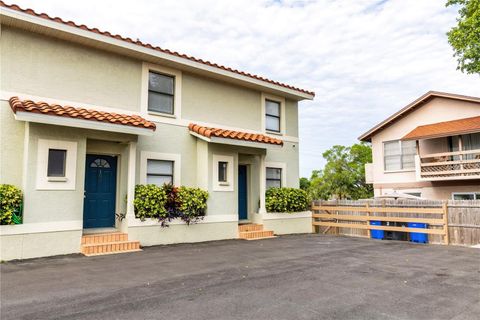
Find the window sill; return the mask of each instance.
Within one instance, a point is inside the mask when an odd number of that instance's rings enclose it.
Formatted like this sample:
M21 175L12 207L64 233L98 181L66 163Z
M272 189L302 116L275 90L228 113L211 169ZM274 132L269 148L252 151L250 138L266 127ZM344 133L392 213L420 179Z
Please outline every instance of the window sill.
M67 177L49 177L47 178L48 182L66 182L68 181Z
M410 172L414 172L417 170L413 169L405 169L401 170L384 170L385 175L386 174L391 173L401 173Z
M221 186L230 186L230 183L228 182L218 182L218 185Z
M283 132L279 132L273 131L265 130L265 133L274 135L283 136L284 134Z
M170 118L175 119L178 117L174 114L161 113L161 112L148 111L148 114L154 116Z

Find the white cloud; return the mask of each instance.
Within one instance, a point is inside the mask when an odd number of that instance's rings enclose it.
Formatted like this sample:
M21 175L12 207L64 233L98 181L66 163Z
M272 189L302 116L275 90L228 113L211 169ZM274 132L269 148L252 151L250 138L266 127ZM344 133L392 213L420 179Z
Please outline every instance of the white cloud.
M446 8L442 0L339 1L263 1L223 0L211 1L94 1L90 0L72 2L45 0L40 2L32 0L17 0L17 4L80 23L128 36L191 55L315 91L317 95L315 101L300 103L301 175L308 176L312 170L323 166L321 154L333 144L353 144L359 135L428 90L437 90L469 95L480 96L480 79L478 75L465 75L456 70L456 63L445 34L455 24L456 12L455 8Z

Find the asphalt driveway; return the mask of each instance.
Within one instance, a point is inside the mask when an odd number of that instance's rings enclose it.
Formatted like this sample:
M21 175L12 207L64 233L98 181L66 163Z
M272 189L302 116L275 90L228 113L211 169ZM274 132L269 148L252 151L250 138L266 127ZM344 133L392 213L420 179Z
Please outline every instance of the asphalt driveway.
M317 235L297 235L259 241L230 240L206 243L151 247L141 252L88 258L78 255L5 263L1 265L1 319L256 319L477 319L480 312L480 249L433 245L418 245L409 243Z

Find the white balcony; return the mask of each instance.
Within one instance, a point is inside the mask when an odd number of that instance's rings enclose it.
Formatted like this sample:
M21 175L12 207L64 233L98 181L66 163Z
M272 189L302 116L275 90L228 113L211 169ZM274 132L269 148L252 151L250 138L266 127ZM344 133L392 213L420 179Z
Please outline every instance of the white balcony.
M463 180L480 179L480 149L473 150L437 153L418 156L416 156L415 160L416 176L418 181L434 181L457 180Z

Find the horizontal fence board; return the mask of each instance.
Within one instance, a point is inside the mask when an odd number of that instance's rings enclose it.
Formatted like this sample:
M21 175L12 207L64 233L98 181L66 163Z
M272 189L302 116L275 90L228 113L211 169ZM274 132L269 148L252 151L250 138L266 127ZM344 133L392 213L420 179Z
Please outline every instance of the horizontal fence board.
M413 208L397 207L398 208L391 207L360 207L350 206L352 207L344 206L312 206L312 210L335 211L349 211L364 212L377 213L375 212L382 213L412 213L419 214L417 213L428 214L443 214L443 208Z
M402 227L382 226L378 226L363 224L349 224L345 223L325 222L313 222L313 225L319 226L332 227L355 228L369 230L380 230L389 231L408 232L421 233L430 234L443 235L445 230L441 229L432 229L414 228Z
M445 220L441 219L434 219L420 218L398 217L372 216L367 216L345 215L323 214L312 214L312 218L321 218L341 220L365 221L374 221L397 222L407 222L426 223L432 225L443 225Z

